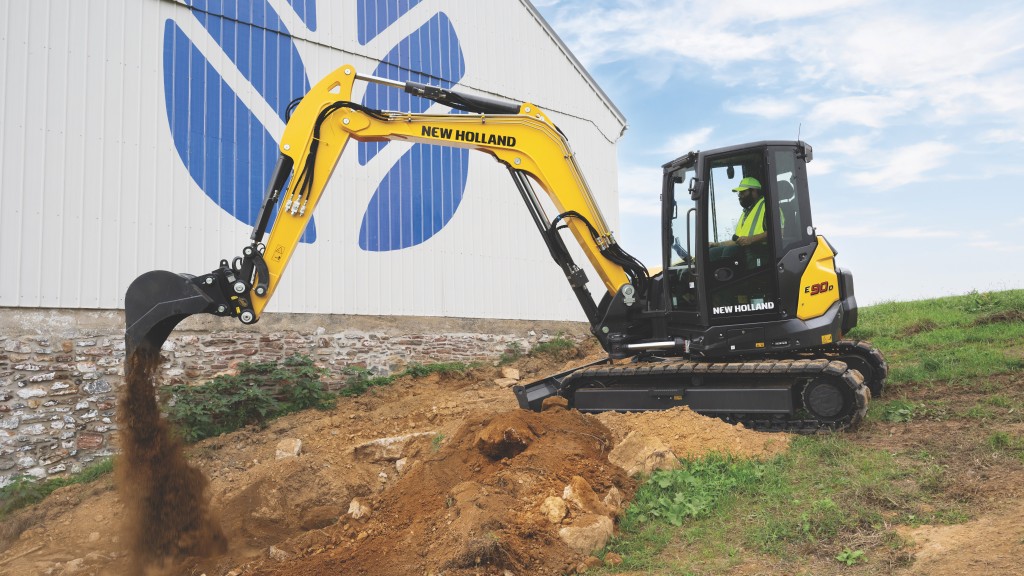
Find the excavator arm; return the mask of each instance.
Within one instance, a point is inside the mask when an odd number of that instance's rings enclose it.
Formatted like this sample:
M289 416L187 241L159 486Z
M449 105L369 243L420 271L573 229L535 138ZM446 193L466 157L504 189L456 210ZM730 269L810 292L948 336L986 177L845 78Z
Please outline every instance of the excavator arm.
M608 334L607 306L599 309L587 288L587 276L574 262L560 236L561 228L568 228L618 307L631 306L645 294L648 280L646 268L618 246L577 165L567 140L542 110L530 103L515 104L412 82L405 83L357 74L352 66L343 66L325 77L300 100L288 120L280 145L280 154L248 245L230 262L223 259L217 269L200 277L157 270L138 276L125 294L126 350L129 355L139 348L158 349L179 322L196 313L236 317L248 325L257 321L266 308L348 142L397 140L475 149L490 155L507 167L556 263L561 267L596 332ZM350 100L356 80L387 84L469 113L456 115L418 114L372 110ZM536 182L558 210L558 216L549 220L530 182ZM267 240L263 242L274 210L278 214Z

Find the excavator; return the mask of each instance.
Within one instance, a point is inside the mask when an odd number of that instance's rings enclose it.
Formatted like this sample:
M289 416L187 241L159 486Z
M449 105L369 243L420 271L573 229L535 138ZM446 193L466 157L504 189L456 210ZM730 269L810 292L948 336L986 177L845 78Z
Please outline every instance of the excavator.
M685 405L696 412L762 430L808 433L855 428L864 418L869 397L882 395L888 369L882 354L868 342L843 338L858 322L852 273L835 266L836 251L812 225L806 169L813 156L811 145L801 141L764 141L686 154L664 165L661 198L662 262L649 269L619 246L594 199L565 137L540 107L414 82L402 82L361 74L347 64L330 73L291 106L276 163L249 241L238 256L201 276L157 270L138 276L125 292L126 354L156 353L181 320L200 313L236 318L245 325L257 322L267 306L348 141L404 141L475 149L505 165L555 263L561 268L607 358L513 388L521 409L540 410L548 398L558 396L580 412L662 410ZM373 110L351 100L356 81L387 85L463 112L459 114L428 114ZM748 236L737 233L749 214L736 199L750 186L757 190L759 234ZM578 244L605 289L599 300L591 294L587 275L566 247L565 229ZM550 219L534 185L547 195L558 213Z

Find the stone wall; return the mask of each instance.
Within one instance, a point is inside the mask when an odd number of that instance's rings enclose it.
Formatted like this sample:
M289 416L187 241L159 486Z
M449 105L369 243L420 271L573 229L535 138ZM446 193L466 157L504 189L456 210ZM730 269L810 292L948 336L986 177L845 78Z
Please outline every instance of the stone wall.
M124 320L121 311L0 308L0 487L22 474L38 478L77 472L94 460L115 454L117 447L116 402L123 382ZM343 369L355 365L385 376L412 363L493 360L513 345L525 353L535 344L560 335L582 341L589 333L583 323L440 318L267 314L254 327L219 318L191 317L181 324L165 344L160 376L161 384L202 383L221 373L229 372L239 361L266 362L297 354L309 355L329 371L328 384L337 389L346 379Z

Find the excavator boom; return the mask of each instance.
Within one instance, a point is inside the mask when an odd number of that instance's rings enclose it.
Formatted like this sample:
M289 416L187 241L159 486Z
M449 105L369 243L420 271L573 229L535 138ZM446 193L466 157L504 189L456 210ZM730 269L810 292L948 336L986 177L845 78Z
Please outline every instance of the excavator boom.
M560 223L570 230L609 293L633 292L646 282L646 268L619 248L577 165L567 140L542 110L530 103L518 104L411 82L405 83L357 74L352 66L342 66L323 79L298 102L281 138L280 154L248 246L231 262L222 260L218 269L199 277L163 271L149 272L134 280L125 296L127 353L140 347L159 348L178 322L197 312L236 317L248 325L258 320L273 295L349 140L370 141L396 140L474 149L487 153L507 167L554 259L562 268L592 324L600 321L596 304L586 287L586 275L572 260L557 230ZM458 109L470 114L418 114L372 110L350 100L356 80L387 84ZM560 214L549 221L530 183L535 181L551 200ZM267 240L263 241L273 210L278 215Z

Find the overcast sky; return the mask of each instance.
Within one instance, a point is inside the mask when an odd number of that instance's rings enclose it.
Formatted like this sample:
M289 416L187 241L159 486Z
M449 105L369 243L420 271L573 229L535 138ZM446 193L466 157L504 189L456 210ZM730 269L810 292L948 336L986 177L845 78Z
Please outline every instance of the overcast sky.
M661 164L689 151L769 139L793 140L799 135L814 147L814 161L808 165L815 227L838 249L837 265L854 271L858 300L863 304L1024 287L1024 4L1018 1L984 2L848 0L779 1L737 0L534 0L535 5L626 117L630 127L619 143L620 243L650 266L660 262L657 225Z

